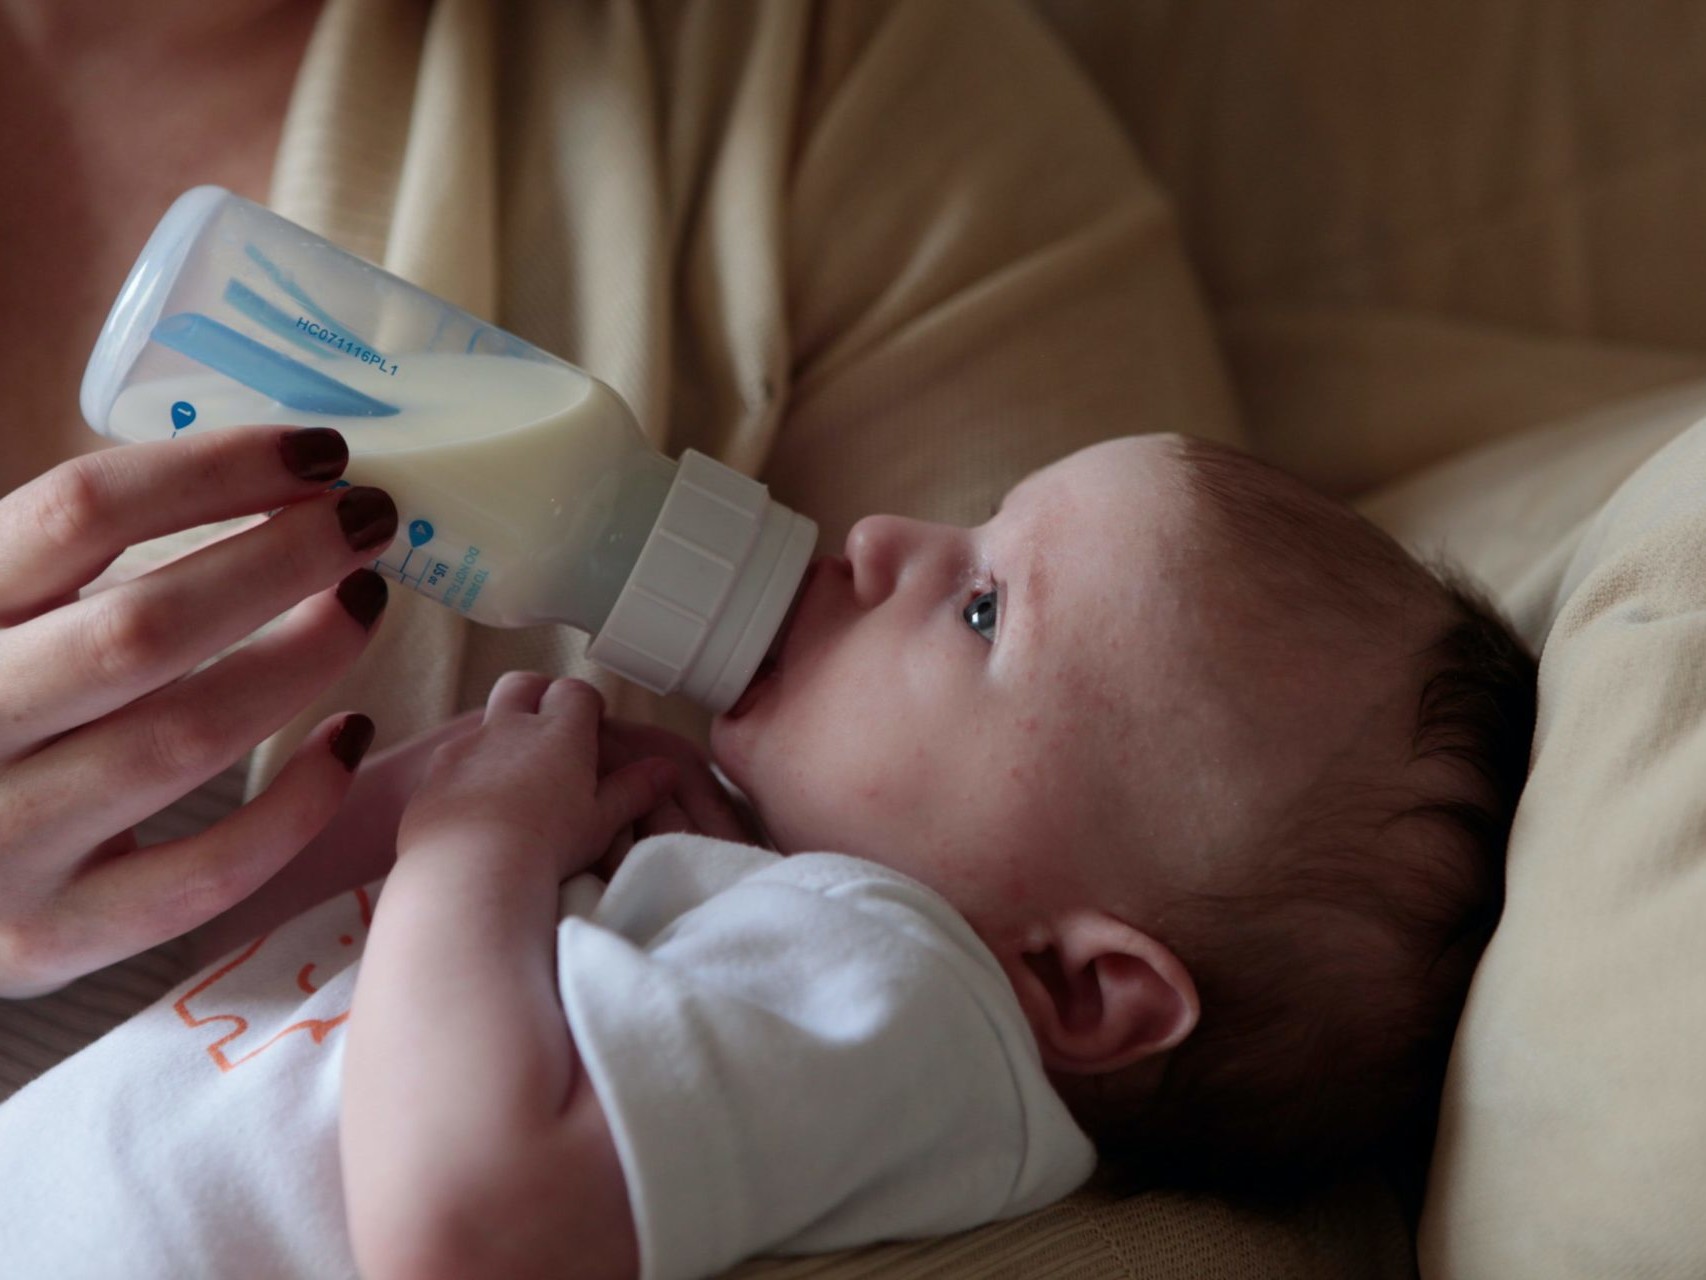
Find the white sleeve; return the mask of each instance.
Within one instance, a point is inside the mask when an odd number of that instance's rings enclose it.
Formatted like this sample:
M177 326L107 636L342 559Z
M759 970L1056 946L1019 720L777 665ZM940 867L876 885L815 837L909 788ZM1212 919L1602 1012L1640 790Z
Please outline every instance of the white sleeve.
M1092 1148L1046 1080L1030 1030L994 957L947 903L917 883L865 861L824 853L787 857L698 837L666 837L638 845L589 919L567 919L559 933L559 983L571 1031L609 1121L624 1168L647 1280L708 1275L758 1252L822 1252L886 1239L943 1234L1036 1209L1073 1190L1094 1167Z

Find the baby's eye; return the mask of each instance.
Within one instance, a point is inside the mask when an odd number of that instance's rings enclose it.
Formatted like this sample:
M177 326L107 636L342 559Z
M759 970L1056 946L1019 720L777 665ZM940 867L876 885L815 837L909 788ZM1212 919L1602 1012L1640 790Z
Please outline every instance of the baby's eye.
M975 632L988 641L992 642L995 635L998 613L998 596L996 591L992 589L979 593L963 608L962 617Z

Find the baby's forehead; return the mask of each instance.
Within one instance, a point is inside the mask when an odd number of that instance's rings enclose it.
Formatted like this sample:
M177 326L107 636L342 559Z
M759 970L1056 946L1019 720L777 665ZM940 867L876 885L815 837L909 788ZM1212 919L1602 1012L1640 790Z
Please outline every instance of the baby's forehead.
M1129 538L1144 538L1151 553L1167 550L1184 555L1226 557L1229 548L1245 552L1281 548L1302 538L1323 536L1343 519L1360 519L1343 504L1312 489L1289 474L1228 446L1168 432L1106 440L1078 451L1030 474L1013 486L1001 504L1045 509L1060 534L1121 544ZM1224 559L1222 567L1235 570L1243 557Z
M1051 558L1075 557L1096 563L1120 557L1153 556L1169 543L1187 536L1194 503L1177 450L1165 435L1120 438L1090 446L1029 474L1014 485L1000 501L999 510L1022 527L1024 537Z
M1065 459L1046 484L1059 525L1055 539L1060 587L1050 605L1062 619L1073 698L1113 724L1171 714L1181 725L1221 723L1224 733L1275 736L1283 725L1293 740L1309 739L1326 726L1317 710L1348 694L1342 663L1372 657L1376 665L1402 665L1412 628L1387 625L1381 613L1432 610L1431 579L1395 543L1347 506L1234 449L1176 435L1105 442Z
M1337 646L1341 639L1395 635L1382 615L1431 609L1436 593L1431 577L1392 540L1348 506L1235 449L1187 437L1156 435L1108 441L1080 451L1027 478L1009 494L1014 534L1004 551L1025 580L1034 576L1051 590L1015 600L1017 610L1043 603L1052 634L1073 645L1073 664L1092 676L1105 669L1170 666L1173 676L1219 664L1220 683L1236 685L1239 668L1272 669L1278 654L1297 644Z
M1012 486L1010 497L1030 489L1057 488L1069 493L1122 488L1130 492L1144 492L1154 485L1179 479L1185 461L1182 449L1183 437L1160 433L1111 439L1087 446L1035 470Z

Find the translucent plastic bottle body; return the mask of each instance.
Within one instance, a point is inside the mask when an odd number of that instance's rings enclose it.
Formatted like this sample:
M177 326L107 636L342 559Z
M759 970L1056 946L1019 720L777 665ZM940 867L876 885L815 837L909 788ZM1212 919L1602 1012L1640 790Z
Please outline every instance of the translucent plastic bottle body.
M604 385L567 365L501 356L426 354L411 358L411 379L390 394L399 411L383 417L349 417L291 408L216 373L193 372L132 383L114 400L108 433L130 441L165 438L257 422L335 426L350 444L347 482L384 487L399 505L399 535L374 564L383 574L480 622L507 627L559 621L593 633L602 627L651 529L675 473L675 464L647 448L622 402Z
M678 690L716 710L734 702L779 627L815 541L815 525L769 500L763 486L691 450L674 462L651 449L621 398L596 378L229 192L204 186L184 194L163 217L115 302L86 370L81 407L92 428L119 440L141 442L242 425L330 426L343 433L352 454L343 482L383 487L399 505L399 534L374 563L381 572L476 621L501 627L560 622L593 634L593 659L660 693Z

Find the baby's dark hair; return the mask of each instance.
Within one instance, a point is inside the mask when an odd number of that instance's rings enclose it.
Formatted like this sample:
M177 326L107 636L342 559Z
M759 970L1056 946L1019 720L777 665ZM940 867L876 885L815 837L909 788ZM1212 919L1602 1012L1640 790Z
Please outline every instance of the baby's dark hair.
M1159 912L1157 933L1191 972L1202 1004L1199 1024L1181 1046L1124 1072L1076 1081L1067 1098L1105 1157L1137 1181L1238 1191L1313 1180L1378 1151L1421 1149L1431 1140L1449 1050L1470 980L1502 910L1505 846L1529 763L1536 704L1536 661L1481 592L1447 564L1423 565L1362 516L1253 457L1211 442L1178 437L1186 484L1242 573L1279 609L1328 610L1370 639L1408 648L1414 715L1406 765L1396 772L1353 750L1331 764L1258 848L1239 851L1236 885L1183 890Z

